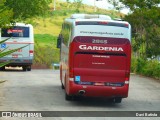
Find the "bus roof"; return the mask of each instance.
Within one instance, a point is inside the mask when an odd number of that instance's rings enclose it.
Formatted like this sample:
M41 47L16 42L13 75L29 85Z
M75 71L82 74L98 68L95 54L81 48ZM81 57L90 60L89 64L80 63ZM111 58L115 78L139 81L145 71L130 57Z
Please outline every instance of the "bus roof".
M81 14L72 14L70 18L66 18L64 22L65 22L75 25L73 24L77 22L80 21L78 22L83 21L89 21L87 22L91 21L95 22L93 21L101 21L99 22L103 21L106 22L104 21L118 23L126 24L130 24L126 21L125 21L118 19L110 19L112 18L106 15L95 15Z
M21 23L17 23L13 26L33 26L31 24Z

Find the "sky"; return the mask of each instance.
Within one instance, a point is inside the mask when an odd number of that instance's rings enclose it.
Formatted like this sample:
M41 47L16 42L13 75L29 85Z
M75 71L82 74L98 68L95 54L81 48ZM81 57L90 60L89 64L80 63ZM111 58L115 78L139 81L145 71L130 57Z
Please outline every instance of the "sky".
M100 1L93 0L83 0L81 1L85 4L94 6L94 1L95 1L95 5L100 8L108 9L110 9L108 10L113 9L113 5L110 4L106 1L108 0L98 0ZM124 9L120 11L123 12L121 13L128 14L129 10L128 9ZM63 0L61 1L65 1L67 0ZM69 1L73 1L75 0L71 0Z

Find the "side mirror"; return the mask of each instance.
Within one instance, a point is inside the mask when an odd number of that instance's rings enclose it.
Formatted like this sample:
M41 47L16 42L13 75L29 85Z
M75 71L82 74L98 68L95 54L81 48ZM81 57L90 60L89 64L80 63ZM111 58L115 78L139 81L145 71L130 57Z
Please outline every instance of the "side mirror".
M61 35L59 35L57 39L57 48L61 48Z

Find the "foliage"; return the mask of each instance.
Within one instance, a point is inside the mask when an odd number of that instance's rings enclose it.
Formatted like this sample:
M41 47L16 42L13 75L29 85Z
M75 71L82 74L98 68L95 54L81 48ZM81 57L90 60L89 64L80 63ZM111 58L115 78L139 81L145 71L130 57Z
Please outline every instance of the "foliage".
M56 48L56 39L57 37L47 34L36 34L35 37L35 49L34 60L34 64L38 64L42 65L44 64L48 66L46 67L51 67L51 64L55 62L58 62L59 60L59 49Z
M48 12L49 8L48 4L52 1L50 0L1 0L0 3L0 28L6 25L6 24L13 23L20 20L24 20L28 18L32 18L39 15L45 15L46 12Z
M154 7L158 7L158 5L160 2L159 0L120 0L120 2L121 2L127 7L131 9L129 10L135 11L137 9L150 9Z
M144 9L138 10L140 9L133 11L135 12L127 16L126 17L125 19L131 23L132 27L133 36L135 40L135 42L136 44L132 47L136 48L134 52L139 52L141 57L145 58L149 57L150 58L153 56L158 56L160 52L159 46L160 44L160 27L159 29L160 23L160 19L159 21L160 13L160 8L154 8L150 9ZM138 15L138 20L137 18Z
M160 79L160 73L159 75L160 71L160 62L159 62L156 60L146 60L141 58L137 59L134 57L132 57L132 60L131 71L145 76L152 77L158 79Z
M125 15L125 20L129 21L130 24L131 22L132 30L132 36L134 37L134 41L133 50L139 54L138 56L144 58L144 59L158 56L159 54L160 56L160 27L159 29L160 23L160 7L158 6L160 2L160 0L120 0L107 0L109 1L117 7L118 5L118 8L120 4L118 3L120 2L122 3L120 7L124 7L124 6L130 9L132 13L126 16Z
M131 72L135 73L136 72L137 60L136 58L132 56L131 59Z
M143 58L138 58L137 60L136 73L138 73L142 74L144 67L146 64L146 60L142 59Z
M42 46L51 45L51 46L56 47L57 37L49 34L35 34L35 36L34 34L35 42L39 43L38 44Z
M14 15L14 19L20 18L21 19L31 18L35 16L45 14L46 10L47 12L49 8L48 5L50 1L51 0L6 0L5 5L5 6L9 6L8 7L13 9Z
M4 6L4 4L5 0L0 0L0 28L5 26L5 25L10 23L11 20L12 22L13 13L12 9L6 6Z

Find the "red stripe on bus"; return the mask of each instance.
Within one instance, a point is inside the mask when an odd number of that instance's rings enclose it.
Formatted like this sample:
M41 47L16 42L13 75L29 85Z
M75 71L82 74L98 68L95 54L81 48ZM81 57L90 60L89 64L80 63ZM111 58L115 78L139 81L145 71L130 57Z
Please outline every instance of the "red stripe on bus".
M8 44L33 44L35 43L27 42L5 42Z

